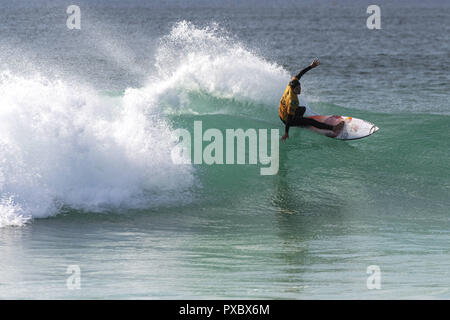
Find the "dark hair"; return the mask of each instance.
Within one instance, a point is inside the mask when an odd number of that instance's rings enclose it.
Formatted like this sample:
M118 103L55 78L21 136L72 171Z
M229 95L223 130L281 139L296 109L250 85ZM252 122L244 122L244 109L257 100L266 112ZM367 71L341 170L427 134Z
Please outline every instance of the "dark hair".
M295 79L294 79L290 81L289 84L292 89L293 89L298 86L300 86L300 84L299 80Z

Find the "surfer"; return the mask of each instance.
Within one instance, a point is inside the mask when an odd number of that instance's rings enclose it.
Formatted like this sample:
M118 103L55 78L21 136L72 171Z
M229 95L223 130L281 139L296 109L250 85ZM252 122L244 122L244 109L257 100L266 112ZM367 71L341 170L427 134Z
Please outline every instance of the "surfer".
M281 120L285 125L285 132L281 139L282 140L289 138L288 132L291 126L297 127L302 126L313 126L317 128L332 131L336 134L341 130L345 123L343 121L334 126L330 125L308 118L303 117L306 110L306 106L299 106L299 101L298 96L301 92L301 85L299 81L302 76L308 71L318 66L320 63L319 59L315 59L309 66L302 70L296 75L291 80L286 88L284 93L280 101L279 110L279 115Z

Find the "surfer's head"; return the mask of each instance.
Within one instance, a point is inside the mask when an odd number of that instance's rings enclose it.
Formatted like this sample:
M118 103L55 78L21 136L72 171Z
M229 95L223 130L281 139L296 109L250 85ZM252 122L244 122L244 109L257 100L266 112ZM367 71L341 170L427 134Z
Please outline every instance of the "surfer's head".
M295 78L293 78L290 82L289 84L294 93L298 95L301 93L301 85L299 81Z

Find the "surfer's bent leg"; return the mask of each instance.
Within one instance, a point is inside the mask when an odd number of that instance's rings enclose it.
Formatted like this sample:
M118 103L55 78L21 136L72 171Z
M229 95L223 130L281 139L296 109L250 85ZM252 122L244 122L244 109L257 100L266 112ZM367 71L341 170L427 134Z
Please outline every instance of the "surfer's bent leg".
M307 125L313 126L319 129L330 130L332 131L334 128L334 126L323 123L310 118L304 118L303 116L306 110L306 107L302 106L300 106L296 111L295 118L291 121L290 126L309 126Z
M295 122L299 124L299 126L306 126L308 125L313 126L319 129L330 130L332 131L334 128L334 126L323 123L310 118L301 118L303 119L299 119L299 122Z

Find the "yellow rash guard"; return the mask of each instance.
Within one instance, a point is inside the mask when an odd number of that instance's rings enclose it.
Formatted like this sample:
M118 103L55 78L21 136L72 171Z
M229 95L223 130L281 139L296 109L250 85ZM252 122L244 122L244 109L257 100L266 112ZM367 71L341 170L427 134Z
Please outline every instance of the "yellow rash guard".
M283 95L281 98L279 106L279 115L282 120L287 121L288 115L290 115L294 116L296 110L299 106L299 101L298 97L293 91L290 85L288 85L285 90Z

